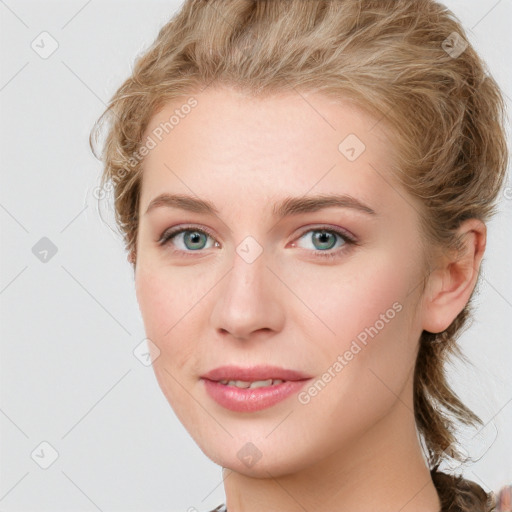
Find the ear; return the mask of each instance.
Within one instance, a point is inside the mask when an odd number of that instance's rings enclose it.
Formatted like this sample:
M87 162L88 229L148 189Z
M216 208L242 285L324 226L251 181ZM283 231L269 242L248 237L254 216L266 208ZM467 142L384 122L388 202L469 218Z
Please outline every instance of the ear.
M444 331L464 308L470 298L477 281L478 273L486 245L486 225L478 219L468 219L462 223L457 232L463 237L464 249L462 254L445 255L434 271L430 274L423 298L422 327L429 332L436 333Z

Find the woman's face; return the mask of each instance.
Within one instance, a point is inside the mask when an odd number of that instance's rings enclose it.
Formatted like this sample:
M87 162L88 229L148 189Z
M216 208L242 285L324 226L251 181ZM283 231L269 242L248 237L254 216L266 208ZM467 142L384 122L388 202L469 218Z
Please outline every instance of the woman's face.
M421 313L417 307L423 275L417 203L392 181L393 150L382 123L355 109L318 94L291 93L258 100L226 88L209 88L190 99L175 101L153 117L144 137L152 137L144 165L135 274L136 292L147 336L161 352L152 364L159 384L175 413L205 454L218 464L252 476L278 475L298 470L339 451L353 449L370 432L412 417L412 379L418 339L422 330ZM268 389L220 391L220 396L254 393L247 408L212 399L203 375L226 364L247 368L264 364L297 371L311 380L280 385L293 391L286 398L262 408L257 393L269 393ZM216 215L200 208L185 208L187 201L149 204L161 194L188 196L193 201L209 202L217 211ZM348 201L321 208L312 200L319 196L347 195L366 206L356 207ZM188 228L160 245L159 240L173 228ZM223 384L209 384L218 390Z

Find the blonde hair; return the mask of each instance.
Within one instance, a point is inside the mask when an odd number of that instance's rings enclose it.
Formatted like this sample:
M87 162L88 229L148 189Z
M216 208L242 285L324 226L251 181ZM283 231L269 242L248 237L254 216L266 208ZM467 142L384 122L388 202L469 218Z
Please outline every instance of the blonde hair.
M258 96L288 91L313 91L353 102L390 127L399 156L393 175L409 194L420 199L426 270L433 269L438 251L459 250L463 247L454 232L464 219L477 218L485 222L495 213L496 201L504 181L508 157L504 127L504 103L500 90L466 37L465 31L449 9L431 0L209 0L187 0L169 22L162 27L155 41L136 61L131 76L120 86L90 134L92 150L104 121L109 125L101 157L105 166L100 185L113 182L116 221L121 230L128 253L135 255L143 159L133 159L139 152L149 120L170 100L190 95L212 84L227 85ZM492 510L494 500L475 483L437 472L438 464L447 459L464 460L456 445L455 431L456 421L475 426L482 421L462 403L447 383L444 365L450 355L462 356L455 340L470 317L471 300L445 331L438 333L422 332L414 376L414 407L416 424L424 442L432 473L444 510Z

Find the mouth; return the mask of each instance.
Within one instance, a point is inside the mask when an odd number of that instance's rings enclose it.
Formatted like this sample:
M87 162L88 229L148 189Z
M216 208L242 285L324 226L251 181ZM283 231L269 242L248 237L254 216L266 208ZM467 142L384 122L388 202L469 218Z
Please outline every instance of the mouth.
M250 367L241 367L230 365L216 368L201 376L202 379L213 381L228 386L238 387L243 389L276 386L285 382L307 380L312 377L296 370L276 366L262 365Z
M243 413L254 412L269 408L297 394L311 378L293 370L264 367L237 369L223 367L215 370L201 377L206 393L219 405L231 411ZM285 379L281 378L264 378L249 380L242 380L238 378L230 378L243 376L248 379L247 375L263 375L267 377L269 371L281 377L289 377Z
M253 389L261 387L269 387L278 385L289 381L278 379L269 379L265 380L250 381L232 380L221 380L216 382L223 385L228 386L236 387L242 389Z

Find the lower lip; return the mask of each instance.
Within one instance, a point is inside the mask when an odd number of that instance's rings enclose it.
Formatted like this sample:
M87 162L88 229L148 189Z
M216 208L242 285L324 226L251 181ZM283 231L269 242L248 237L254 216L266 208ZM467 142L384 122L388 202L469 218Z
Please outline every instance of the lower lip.
M208 394L220 405L232 411L239 412L251 412L261 410L272 406L285 399L291 395L298 392L310 379L295 381L287 381L277 385L255 388L241 388L225 385L218 382L206 379L200 379L204 381Z

